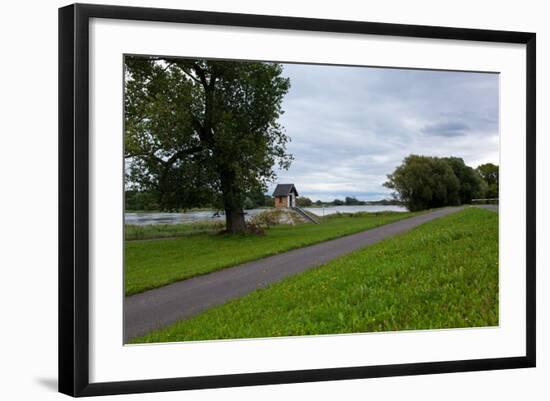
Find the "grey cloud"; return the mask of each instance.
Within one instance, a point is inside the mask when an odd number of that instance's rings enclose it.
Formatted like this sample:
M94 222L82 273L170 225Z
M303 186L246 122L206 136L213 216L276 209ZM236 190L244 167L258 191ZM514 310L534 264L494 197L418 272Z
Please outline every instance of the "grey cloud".
M498 161L499 77L495 74L374 68L285 64L283 73L291 79L291 89L283 101L284 114L280 120L292 140L287 148L296 157L288 171L278 171L279 181L294 182L303 195L316 199L330 200L336 197L355 196L361 199L378 199L390 196L390 191L382 185L387 176L410 153L434 156L459 156L471 165Z
M463 136L471 129L467 124L459 122L444 122L442 123L438 123L425 126L422 130L422 132L428 135L431 135L447 137Z

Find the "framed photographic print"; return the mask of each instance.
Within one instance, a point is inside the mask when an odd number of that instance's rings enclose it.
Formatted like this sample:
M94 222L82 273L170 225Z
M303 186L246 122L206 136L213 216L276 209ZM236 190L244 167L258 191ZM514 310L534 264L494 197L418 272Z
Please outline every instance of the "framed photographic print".
M84 396L530 367L535 366L535 38L532 33L162 9L76 4L59 9L59 390L72 396Z

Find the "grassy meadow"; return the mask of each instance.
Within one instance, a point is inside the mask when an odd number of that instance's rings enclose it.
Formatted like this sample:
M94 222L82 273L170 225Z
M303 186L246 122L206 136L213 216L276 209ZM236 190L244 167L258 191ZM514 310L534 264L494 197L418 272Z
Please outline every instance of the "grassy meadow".
M223 230L225 226L224 222L220 221L205 221L203 222L199 222L183 224L162 224L140 225L133 225L129 224L125 225L125 240L129 241L136 240L144 240L153 239L172 238L192 235L202 233L212 233Z
M359 213L351 215L334 215L323 218L321 224L278 225L268 228L263 236L251 235L224 235L219 233L221 227L212 227L212 223L194 227L205 232L193 232L191 225L175 225L126 227L125 258L125 295L130 295L178 281L282 252L376 227L419 214L403 212L380 212L378 213ZM130 238L180 237L169 239L154 239L146 241L129 241Z
M467 208L462 211L424 224L406 233L338 258L317 268L289 278L241 298L211 309L194 317L132 340L134 343L245 338L428 329L492 326L499 324L498 308L499 291L498 268L498 213L476 208ZM274 227L264 238L245 238L237 239L202 235L190 242L186 239L135 244L127 244L127 274L131 273L127 291L134 292L149 278L158 276L154 269L163 269L164 281L222 267L269 254L377 225L410 215L376 215L371 218L338 218L320 226ZM292 230L296 230L296 236L287 240Z

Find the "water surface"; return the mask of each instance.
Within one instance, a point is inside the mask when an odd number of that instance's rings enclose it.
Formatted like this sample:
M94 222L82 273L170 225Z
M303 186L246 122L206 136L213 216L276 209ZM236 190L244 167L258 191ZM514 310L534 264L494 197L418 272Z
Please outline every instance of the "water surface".
M135 225L168 224L183 224L204 221L223 221L226 217L221 213L217 213L213 210L208 210L204 211L191 211L182 213L149 212L129 213L125 213L125 223ZM305 207L304 209L321 217L337 213L377 212L384 211L406 212L407 208L400 206L368 205L362 206L344 206L316 207ZM247 219L268 209L251 209L245 211Z

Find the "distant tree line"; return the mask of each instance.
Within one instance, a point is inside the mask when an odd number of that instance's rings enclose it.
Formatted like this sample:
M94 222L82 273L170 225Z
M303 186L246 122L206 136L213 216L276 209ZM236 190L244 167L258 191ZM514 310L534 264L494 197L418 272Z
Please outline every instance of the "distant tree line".
M395 169L393 173L388 175L388 181L383 185L395 191L394 196L405 204L409 210L414 211L446 206L453 206L471 203L472 199L487 198L498 198L498 166L488 163L479 166L475 169L465 164L462 158L452 157L432 157L416 155L410 155L404 159L403 163Z
M161 210L161 208L158 200L158 196L150 191L130 190L125 190L125 211L154 211Z
M403 203L396 199L385 199L374 201L365 201L359 200L355 197L351 196L347 196L343 200L338 198L328 202L324 202L320 200L313 202L310 198L306 197L298 197L297 202L298 206L305 207L314 206L345 206L378 205L399 205Z
M168 208L164 207L159 203L157 194L150 191L126 190L125 203L126 210L135 211L183 211L192 208L209 208L215 210L219 209L216 204L205 202L196 204L192 207L187 207L183 204ZM392 205L401 204L400 200L392 199L387 199L376 201L363 201L359 200L355 197L345 197L344 200L336 199L326 202L319 200L313 201L308 197L303 196L297 197L296 202L299 207L324 206L341 206L370 205ZM261 189L249 192L245 194L243 204L244 209L252 209L266 207L274 207L274 197L264 193Z
M205 201L195 203L191 205L187 203L175 203L169 207L160 203L158 193L150 190L135 190L131 189L125 191L125 209L128 211L183 211L195 208L206 208L214 210L219 210L220 206L215 203ZM243 200L243 209L250 209L266 207L274 207L274 200L272 196L264 194L260 188L244 193Z
M324 202L320 200L313 202L310 198L301 196L303 197L298 197L296 201L298 206L302 207L319 206L325 205L328 206L354 205L364 205L368 203L359 200L354 197L346 197L345 200L337 199L328 202Z
M274 199L272 196L264 194L264 192L260 189L256 190L251 192L249 192L245 195L243 205L244 209L250 209L266 207L274 207Z
M344 200L339 199L335 199L331 202L327 203L335 206L342 206L346 205L347 206L366 205L367 203L368 202L358 200L356 197L351 197L347 196Z

